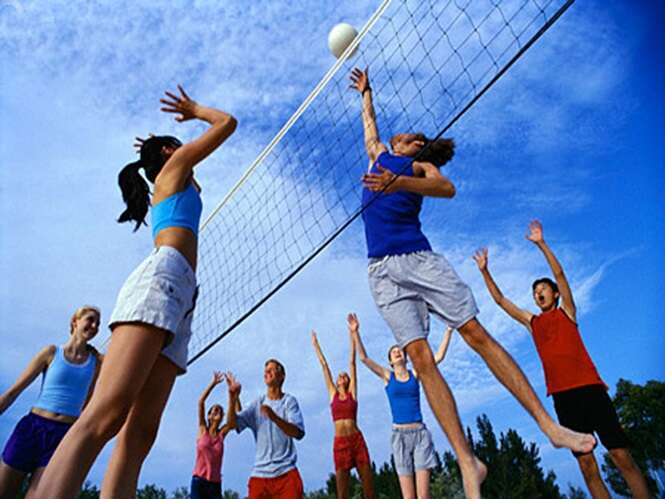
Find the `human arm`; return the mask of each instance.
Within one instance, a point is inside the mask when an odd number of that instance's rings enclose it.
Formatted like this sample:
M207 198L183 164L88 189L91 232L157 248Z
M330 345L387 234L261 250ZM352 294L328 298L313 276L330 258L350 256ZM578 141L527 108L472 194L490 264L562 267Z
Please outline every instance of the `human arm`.
M449 325L445 331L441 342L434 356L435 364L442 362L446 355L450 342L452 336L453 330Z
M566 276L561 265L556 257L545 241L543 235L542 224L537 220L533 220L529 225L529 232L526 237L538 247L544 255L552 271L553 275L558 287L561 301L561 306L571 319L576 323L576 308L571 290Z
M234 132L237 126L237 121L233 116L223 111L210 107L204 106L191 99L180 85L178 84L179 96L167 91L166 97L159 100L165 106L160 109L165 112L177 114L175 121L182 122L197 119L207 123L211 126L198 138L178 148L171 156L164 167L162 177L171 174L187 177L191 169L213 152Z
M359 326L357 318L355 314L349 313L347 317L347 323L349 332L350 344L350 352L349 371L350 379L349 390L354 400L357 400L357 378L356 355L356 343L353 336L353 329L357 330Z
M355 317L355 323L353 327L350 325L350 331L354 342L355 342L358 355L362 363L372 372L381 378L387 383L390 378L390 371L377 363L368 357L361 339L359 331L359 323L355 314L351 314Z
M311 341L320 364L323 372L323 375L327 390L331 399L335 395L336 390L328 364L318 342L317 336L315 331L312 331L311 336Z
M207 426L205 410L205 402L208 397L215 386L216 386L222 382L225 376L224 374L218 371L213 371L213 377L209 384L203 392L199 398L198 403L198 420L199 436L207 430Z
M241 386L231 372L227 372L225 375L227 383L228 389L229 400L227 414L227 420L224 428L227 433L233 429L242 430L238 428L238 415L241 411L239 399L241 390Z
M35 378L47 368L52 360L56 350L55 345L51 345L44 348L33 358L25 369L21 374L13 385L0 396L0 415L4 413L13 403L16 399L32 382Z
M288 436L300 440L305 436L304 425L302 414L295 398L289 396L286 407L286 419L282 418L274 412L274 411L268 404L263 404L260 408L261 414L269 419Z
M447 178L441 174L439 169L433 163L413 161L414 176L402 175L398 175L380 165L376 165L380 173L368 173L363 176L363 183L370 191L377 192L382 191L387 194L399 191L406 191L416 193L424 196L450 198L454 197L456 192L454 184Z
M494 301L511 317L526 327L531 332L531 321L533 314L526 310L520 308L507 298L503 294L490 273L488 266L488 251L486 247L474 253L473 257L480 271L486 285Z
M376 117L372 99L372 91L369 81L367 67L364 71L357 68L353 68L350 78L352 83L351 87L358 91L361 95L362 99L362 116L364 135L364 140L366 151L371 163L375 163L377 156L388 149L380 140L378 130L376 123Z

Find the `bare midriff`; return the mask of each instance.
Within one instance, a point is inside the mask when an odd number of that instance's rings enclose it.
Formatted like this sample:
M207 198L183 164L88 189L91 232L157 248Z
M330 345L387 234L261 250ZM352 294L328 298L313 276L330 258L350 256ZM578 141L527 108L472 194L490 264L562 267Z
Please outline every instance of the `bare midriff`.
M354 419L340 419L335 421L334 420L335 430L335 437L343 437L351 435L360 431Z
M181 227L168 227L158 232L154 242L155 247L168 246L176 249L185 257L194 271L196 271L197 257L197 250L198 242L197 238L189 229Z
M66 423L73 423L77 420L76 416L67 415L53 412L36 407L32 407L31 412L46 419L59 422Z

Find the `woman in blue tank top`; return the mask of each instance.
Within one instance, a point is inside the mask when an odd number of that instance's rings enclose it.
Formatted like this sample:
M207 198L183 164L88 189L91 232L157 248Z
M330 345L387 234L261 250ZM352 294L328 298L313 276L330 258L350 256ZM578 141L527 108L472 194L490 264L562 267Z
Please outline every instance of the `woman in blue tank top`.
M117 178L127 207L117 222L135 222L135 231L143 224L151 205L154 250L131 274L120 291L109 325L112 335L105 362L100 374L98 386L86 410L63 440L44 473L44 489L40 486L33 497L75 498L92 464L106 443L117 434L116 444L102 483L102 497L134 497L141 466L155 439L160 419L177 375L185 372L195 298L197 291L195 273L197 260L198 230L202 206L197 185L193 177L193 168L213 152L236 130L236 120L225 112L198 104L179 86L179 95L168 92L162 100L162 111L175 114L178 123L199 119L210 126L196 139L184 145L175 137L155 136L139 141L141 159L124 167ZM140 171L153 185L152 194Z
M408 499L429 499L430 470L437 465L431 434L424 424L420 406L420 392L419 373L414 369L407 369L407 358L402 348L398 345L392 346L388 352L389 370L368 357L360 336L359 325L351 332L360 358L367 368L383 380L391 411L393 423L391 441L391 448L403 498ZM434 356L434 363L438 364L445 358L453 329L447 328L440 345Z
M101 360L101 356L89 342L97 335L101 312L95 307L87 305L76 310L70 321L70 337L63 346L50 345L44 348L34 357L14 384L0 396L0 415L4 413L24 390L42 373L43 378L40 395L28 414L20 420L5 445L0 464L0 497L16 497L26 476L31 473L29 490L34 490L40 481L44 470L59 443L81 412L88 400L93 389Z
M380 141L372 99L372 93L367 72L355 68L351 74L352 86L362 95L362 116L366 151L370 162L368 173L363 176L363 215L369 260L368 272L371 292L381 314L391 328L399 344L408 354L419 373L429 402L457 457L467 498L480 498L480 486L486 475L486 467L473 454L464 434L453 396L446 382L434 365L432 352L426 340L429 330L429 313L433 314L459 332L467 344L479 354L499 381L513 394L531 415L555 447L566 447L585 454L593 449L595 440L592 436L573 432L561 426L547 413L523 372L501 345L493 339L476 318L478 310L471 290L442 255L433 252L427 239L422 232L419 218L423 197L453 198L456 192L454 184L438 170L453 158L454 142L450 139L429 140L422 133L399 133L390 139L391 151Z

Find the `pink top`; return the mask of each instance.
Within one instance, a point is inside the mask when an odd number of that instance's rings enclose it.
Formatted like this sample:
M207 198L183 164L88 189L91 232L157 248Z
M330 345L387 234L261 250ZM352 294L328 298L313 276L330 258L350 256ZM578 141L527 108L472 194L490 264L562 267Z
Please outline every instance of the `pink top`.
M221 433L214 438L206 431L197 439L196 446L196 460L193 475L210 482L221 483L221 470L224 448L224 438Z

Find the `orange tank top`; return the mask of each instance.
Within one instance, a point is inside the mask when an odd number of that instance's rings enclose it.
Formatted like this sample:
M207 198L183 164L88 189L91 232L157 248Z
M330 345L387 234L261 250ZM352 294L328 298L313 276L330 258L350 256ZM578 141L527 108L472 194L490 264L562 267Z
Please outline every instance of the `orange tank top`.
M531 325L534 341L544 369L547 391L547 395L583 386L594 385L602 385L607 388L598 373L583 343L577 326L561 308L557 308L532 317Z

